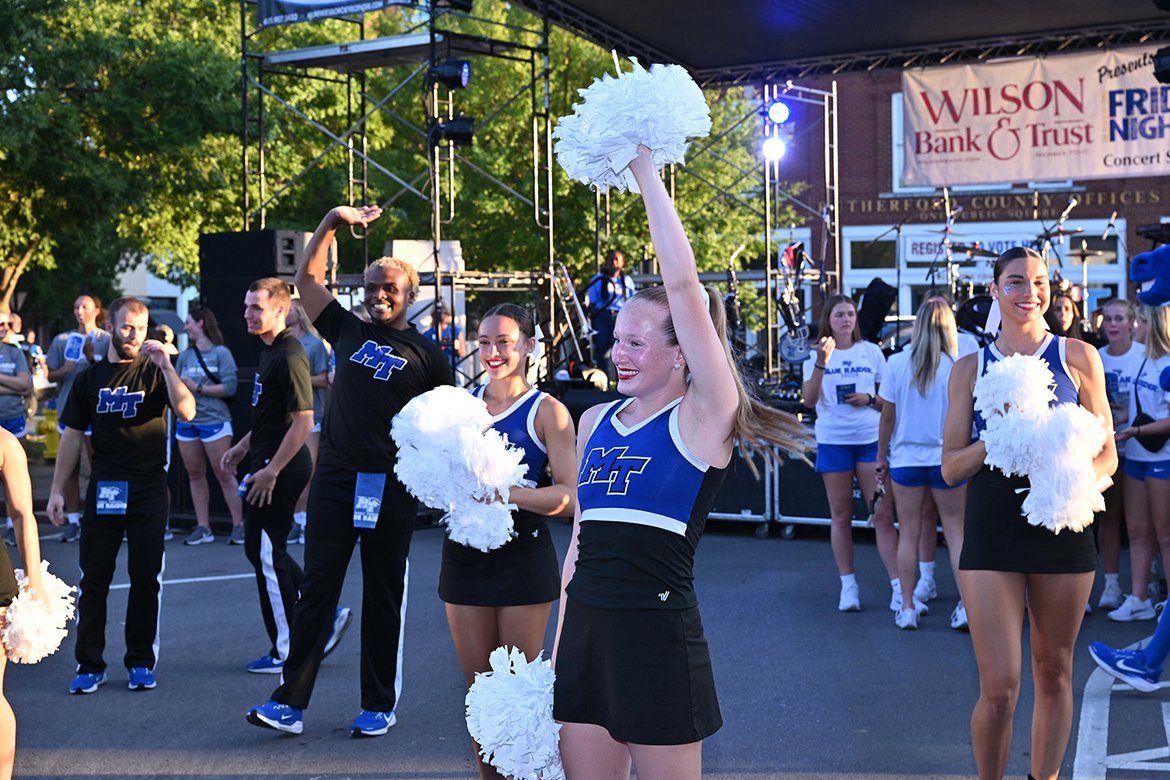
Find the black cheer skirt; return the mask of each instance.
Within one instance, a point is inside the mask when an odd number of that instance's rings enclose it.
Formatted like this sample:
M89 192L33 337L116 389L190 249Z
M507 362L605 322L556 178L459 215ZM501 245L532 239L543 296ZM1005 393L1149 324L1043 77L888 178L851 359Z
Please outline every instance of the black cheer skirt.
M1017 489L1030 487L1027 477L1007 477L1000 471L985 465L969 482L964 529L964 537L959 566L960 570L986 570L1028 573L1079 573L1095 571L1097 564L1097 551L1091 527L1078 532L1063 530L1057 534L1041 526L1031 526L1020 508L1027 493L1016 493Z
M529 512L514 512L514 528L518 535L501 548L486 553L444 538L438 593L443 602L458 605L493 607L520 606L552 602L560 597L560 570L546 518Z
M672 745L693 743L714 734L722 724L708 649L698 608L625 610L596 608L568 597L558 651L554 697L554 719L564 722L602 725L615 740L648 745Z

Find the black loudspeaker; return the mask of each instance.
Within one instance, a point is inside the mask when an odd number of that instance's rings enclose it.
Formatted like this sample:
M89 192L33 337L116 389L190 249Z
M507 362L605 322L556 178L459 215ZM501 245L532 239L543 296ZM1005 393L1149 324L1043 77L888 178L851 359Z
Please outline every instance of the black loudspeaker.
M897 297L897 289L875 277L871 282L864 293L858 315L858 325L863 339L867 341L875 341L879 335L883 324Z

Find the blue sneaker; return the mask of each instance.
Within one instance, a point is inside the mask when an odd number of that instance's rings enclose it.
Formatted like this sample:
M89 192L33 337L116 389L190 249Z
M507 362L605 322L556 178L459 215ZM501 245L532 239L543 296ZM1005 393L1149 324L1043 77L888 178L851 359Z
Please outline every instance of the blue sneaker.
M378 712L363 710L353 723L351 733L353 737L372 737L386 734L390 728L396 724L396 715L392 712Z
M96 674L77 674L70 686L70 694L89 694L97 691L99 686L105 684L108 680L106 673L104 671Z
M156 680L151 669L141 667L128 669L129 690L149 690L156 688Z
M1162 668L1150 669L1141 658L1138 651L1113 649L1100 642L1092 642L1089 648L1090 654L1102 670L1139 691L1149 693L1157 690Z
M341 640L345 633L352 619L352 614L350 608L338 608L336 611L331 633L323 652L323 659L329 655Z
M264 704L254 708L247 713L246 717L249 722L255 725L291 734L300 734L303 729L302 711L270 699Z
M248 672L263 674L278 674L282 672L283 668L283 661L267 654L261 658L247 664L246 668Z

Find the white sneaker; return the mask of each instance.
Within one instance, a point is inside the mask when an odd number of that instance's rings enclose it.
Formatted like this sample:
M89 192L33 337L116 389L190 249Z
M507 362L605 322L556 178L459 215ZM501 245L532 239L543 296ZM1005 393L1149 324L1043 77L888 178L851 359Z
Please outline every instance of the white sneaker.
M952 613L950 621L950 625L953 629L961 631L969 631L968 618L962 600L960 600Z
M1107 613L1110 619L1119 622L1130 622L1140 620L1148 620L1156 618L1156 612L1150 600L1143 601L1131 594L1125 600L1119 608Z
M838 607L839 611L848 612L855 612L860 611L859 593L858 586L855 584L842 585Z
M898 612L895 621L897 627L904 630L916 630L918 626L919 612L915 609L906 609Z
M1112 610L1118 608L1121 604L1123 593L1119 585L1115 583L1109 582L1105 586L1098 603L1098 608L1103 609Z
M898 613L902 611L903 603L903 598L900 586L893 589L891 598L890 607L891 611Z
M936 583L934 579L920 578L913 592L915 598L920 601L927 602L937 597L938 593Z

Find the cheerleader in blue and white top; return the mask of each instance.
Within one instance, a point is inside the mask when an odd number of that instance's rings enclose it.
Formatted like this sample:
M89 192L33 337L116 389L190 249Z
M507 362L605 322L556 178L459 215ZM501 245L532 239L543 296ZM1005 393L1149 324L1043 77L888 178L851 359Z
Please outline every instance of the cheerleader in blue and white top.
M639 777L697 780L701 773L702 741L722 725L712 670L693 585L693 556L737 441L762 447L772 444L800 452L809 448L807 432L795 418L748 399L729 352L722 301L700 284L690 243L647 148L641 145L630 167L642 194L664 285L637 292L617 315L612 360L618 375L618 390L629 399L587 409L581 419L578 446L578 512L563 574L564 592L554 653L556 675L553 716L561 723L560 752L567 779L630 777L631 762Z
M575 437L571 416L563 404L527 383L528 362L536 344L535 323L527 310L512 304L501 304L487 311L479 328L479 356L491 381L472 392L486 403L494 428L507 435L509 442L523 450L527 476L536 486L511 488L508 499L518 507L512 514L516 536L501 548L487 553L444 539L439 594L446 605L448 624L468 687L474 682L476 673L490 671L489 654L499 646L517 647L533 660L541 651L553 600L561 595L558 565L546 517L570 517L574 511ZM490 764L483 762L477 745L474 751L481 779L501 777ZM552 483L540 480L547 462L552 473Z

